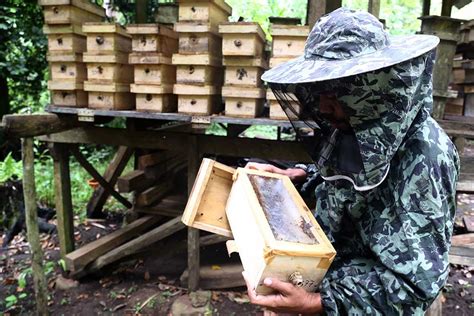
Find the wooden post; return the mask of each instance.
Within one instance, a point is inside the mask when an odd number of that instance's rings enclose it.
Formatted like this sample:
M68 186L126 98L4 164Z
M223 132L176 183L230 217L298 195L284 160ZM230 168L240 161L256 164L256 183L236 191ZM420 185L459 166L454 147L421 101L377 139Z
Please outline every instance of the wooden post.
M375 16L375 17L379 18L380 12L380 0L369 0L368 5L368 12Z
M423 0L422 15L422 16L426 16L430 15L431 0Z
M63 144L55 143L52 149L52 154L54 162L54 173L55 195L55 199L57 218L57 227L60 246L60 250L61 258L65 258L66 254L74 250L73 212L71 195L69 161L69 155L67 145Z
M451 16L451 12L453 4L453 0L443 0L442 3L441 16L445 16L449 17Z
M147 22L148 0L136 0L136 5L135 3L136 9L136 23L145 23Z
M199 283L200 259L199 234L199 230L194 228L189 227L188 230L188 267L189 275L188 288L190 291L194 291L198 289ZM192 188L198 171L200 155L196 136L190 136L188 146L188 194L190 194Z
M428 309L425 314L425 316L441 316L442 314L442 294L439 294L437 298L436 298Z
M315 23L322 15L331 12L338 8L342 6L342 0L308 0L307 5L307 23L310 27L311 30Z
M22 141L23 177L23 190L25 205L25 215L27 231L27 236L31 252L33 277L35 289L37 312L40 315L48 315L47 302L48 304L47 297L48 290L43 268L43 253L40 245L38 223L36 197L34 170L33 138L24 138Z

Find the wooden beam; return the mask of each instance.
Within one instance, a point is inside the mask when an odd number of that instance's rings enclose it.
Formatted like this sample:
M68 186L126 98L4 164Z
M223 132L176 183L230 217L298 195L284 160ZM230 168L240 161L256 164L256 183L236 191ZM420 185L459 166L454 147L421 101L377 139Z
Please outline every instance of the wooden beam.
M321 16L325 14L326 10L326 5L325 0L308 0L307 3L307 23L310 27L311 30L312 28L316 22Z
M168 149L183 152L187 150L188 139L181 133L170 133L147 131L137 131L99 127L84 127L40 137L40 140L49 142L72 143L89 143L118 146L122 145L137 148L145 148ZM284 160L304 162L311 162L311 158L308 155L302 144L294 141L281 141L231 137L225 137L209 135L196 135L201 153L220 155L226 155L240 157L252 157L266 159Z
M0 127L5 135L12 138L30 137L54 133L66 130L75 127L79 125L76 118L77 117L69 116L59 118L58 115L47 113L45 114L24 114L4 115L1 122Z
M199 230L188 226L188 262L187 260L189 273L188 282L188 288L191 292L197 290L199 286L200 260L200 244L199 246L200 239ZM201 158L200 154L198 141L196 136L190 136L188 142L188 197L192 189L197 173L198 172Z
M34 170L34 163L33 138L26 138L22 140L23 179L23 192L25 204L25 218L27 230L27 236L31 254L31 264L33 275L37 313L40 315L48 315L48 289L43 268L43 252L40 243L38 223L36 198L36 194Z
M50 151L53 157L54 169L54 180L55 202L57 221L57 226L61 258L64 258L66 254L74 250L74 240L73 211L71 193L71 187L69 163L69 158L68 145L64 144L54 144Z
M200 288L205 289L224 289L245 286L245 281L242 276L243 268L241 264L228 264L219 266L219 269L216 269L211 266L204 266L200 268ZM180 279L182 286L186 286L189 281L189 271L185 270L181 276Z
M113 190L119 176L121 175L134 151L134 149L124 146L120 146L117 151L114 157L109 165L106 170L103 177ZM97 217L101 217L102 209L111 193L111 191L102 186L101 186L95 190L92 196L87 205L87 213L88 217L92 218Z
M139 192L152 186L154 182L154 180L147 178L143 170L133 170L125 175L118 178L117 183L118 192L123 193L128 193L133 191L137 191Z
M172 217L176 217L182 215L183 212L186 205L187 197L180 195L171 195L173 196L168 196L164 198L158 203L154 205L145 207L141 207L136 205L134 207L134 211L140 213L152 214L165 216Z
M79 163L94 179L98 181L101 186L106 190L117 200L121 203L127 208L131 208L132 204L128 200L122 196L117 192L115 190L112 185L105 180L87 160L82 154L79 150L77 146L75 146L70 148L71 152L76 159Z
M94 261L88 271L95 271L103 267L120 259L135 253L144 248L177 232L185 227L180 217L177 217L128 242L120 246L101 256Z
M136 201L136 205L140 207L148 206L158 201L162 198L172 189L173 185L173 179L164 179L158 184L144 191L137 195Z
M148 4L148 0L137 0L135 1L136 15L136 23L147 23L147 14Z
M379 18L380 12L380 0L369 0L368 5L368 12L375 16L375 17Z
M65 259L68 270L75 272L79 271L85 268L87 264L88 264L95 260L100 256L141 234L142 232L155 225L159 221L160 217L156 216L145 216L109 234L89 243L82 247L66 255Z
M423 0L422 15L422 16L426 16L430 15L431 1L432 0Z

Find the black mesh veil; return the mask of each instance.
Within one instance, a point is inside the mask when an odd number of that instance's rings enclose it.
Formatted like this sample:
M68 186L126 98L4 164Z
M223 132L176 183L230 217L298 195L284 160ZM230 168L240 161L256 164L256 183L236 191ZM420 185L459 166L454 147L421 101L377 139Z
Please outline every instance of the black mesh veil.
M358 144L354 134L343 132L335 128L328 122L324 119L324 115L320 111L320 95L334 90L330 86L323 83L310 83L288 84L268 83L280 105L286 114L296 133L297 140L302 143L315 164L320 168L330 164L333 169L342 174L352 173L360 173L362 166ZM348 161L346 154L355 154L355 159Z

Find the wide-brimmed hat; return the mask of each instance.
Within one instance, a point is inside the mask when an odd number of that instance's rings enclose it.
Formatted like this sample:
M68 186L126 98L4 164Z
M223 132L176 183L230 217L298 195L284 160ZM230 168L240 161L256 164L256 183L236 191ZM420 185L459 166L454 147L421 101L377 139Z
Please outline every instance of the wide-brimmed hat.
M394 65L422 55L436 47L439 42L439 38L431 35L419 35L389 36L377 18L367 12L351 10L346 8L340 8L318 19L309 35L305 47L304 55L295 59L291 60L265 72L261 79L271 83L300 83L322 81L351 76L376 70Z

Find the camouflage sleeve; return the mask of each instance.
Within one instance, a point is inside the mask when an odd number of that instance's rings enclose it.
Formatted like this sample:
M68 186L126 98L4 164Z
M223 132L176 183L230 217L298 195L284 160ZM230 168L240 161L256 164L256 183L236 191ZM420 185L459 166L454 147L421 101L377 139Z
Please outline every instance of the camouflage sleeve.
M338 256L321 285L320 291L325 313L331 315L364 315L368 314L385 315L422 315L436 297L444 285L449 271L448 255L455 211L455 194L457 177L459 170L459 161L454 149L446 148L447 152L455 153L451 157L442 153L436 153L429 157L429 151L417 148L426 154L422 156L415 152L404 154L409 156L396 162L400 168L394 168L387 180L389 184L377 194L377 200L368 203L366 211L374 214L369 220L361 222L351 214L355 231L354 238L361 241L367 249L365 253L337 247ZM331 236L336 243L339 238L337 233Z

